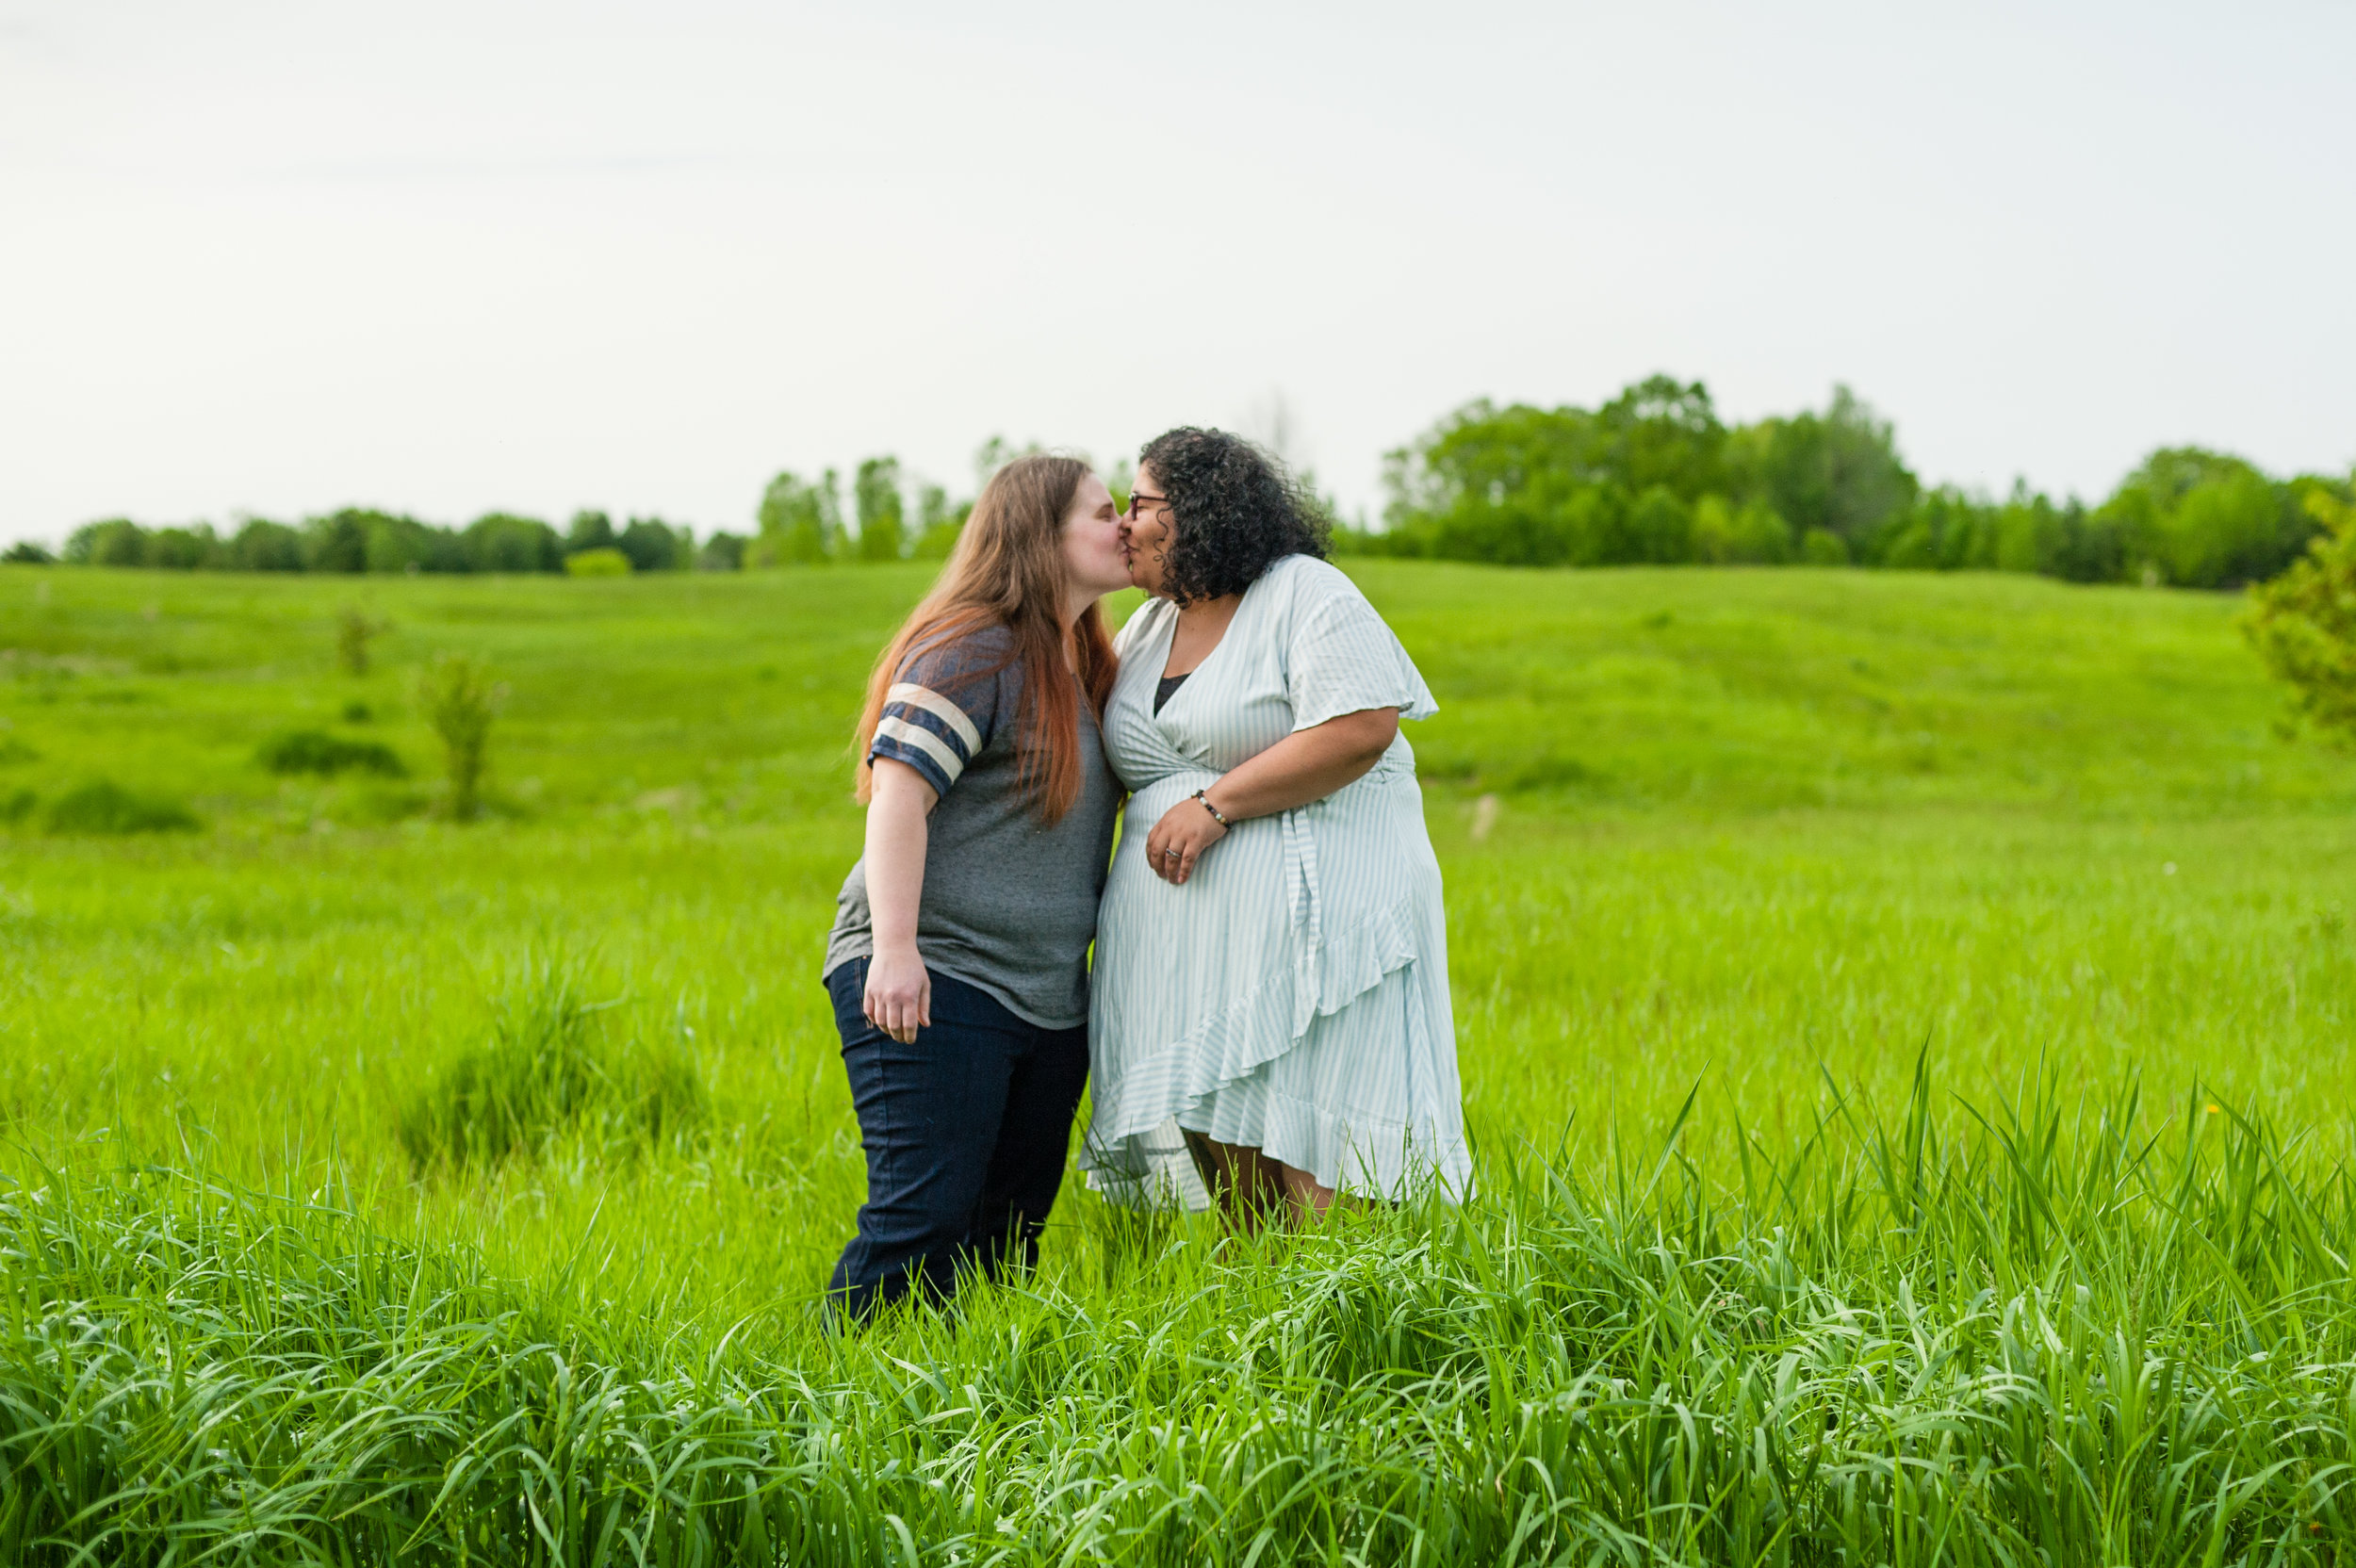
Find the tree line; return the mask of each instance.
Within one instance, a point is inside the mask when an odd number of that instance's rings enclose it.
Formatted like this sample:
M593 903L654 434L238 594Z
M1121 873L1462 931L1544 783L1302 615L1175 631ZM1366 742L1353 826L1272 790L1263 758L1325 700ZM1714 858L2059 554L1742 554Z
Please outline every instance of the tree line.
M1385 459L1386 509L1379 528L1336 531L1342 548L1365 553L1533 565L1805 564L2032 572L2077 581L2137 581L2216 588L2272 578L2298 558L2320 529L2318 500L2349 500L2349 480L2307 474L2277 481L2239 457L2192 447L2156 449L2099 505L2049 497L2020 482L2001 500L1949 485L1925 487L1900 456L1890 423L1841 386L1824 409L1729 426L1720 418L1705 385L1654 375L1595 409L1470 402Z
M897 458L886 454L861 462L851 475L847 507L841 471L829 467L812 479L782 471L763 490L750 535L716 530L698 541L692 526L635 516L618 528L602 510L577 511L563 531L538 518L498 511L454 528L375 509L347 508L291 523L253 516L224 534L206 523L152 528L122 516L91 522L74 530L58 555L31 541L11 547L0 561L188 570L334 573L566 573L588 576L693 569L723 571L829 562L945 558L973 503L931 482L909 483ZM975 456L982 477L1022 450L993 437Z
M631 517L618 529L604 511L580 510L562 531L540 518L492 512L459 529L431 524L411 516L365 508L347 508L290 524L254 516L225 534L205 523L151 528L123 517L85 524L69 537L60 557L66 564L191 570L336 573L562 573L593 575L736 565L744 541L717 532L697 546L692 529L655 517ZM19 545L8 556L16 561L47 561L49 552L38 546Z
M2099 504L2053 498L2019 482L2002 498L1922 482L1899 453L1890 423L1842 386L1824 409L1728 426L1704 384L1654 375L1594 409L1471 402L1385 458L1383 513L1378 524L1334 530L1342 552L1546 566L1641 564L1846 564L1905 569L2024 571L2082 582L2135 581L2216 588L2273 578L2298 558L2319 529L2317 506L2356 500L2348 479L2308 474L2276 480L2240 457L2193 447L2156 449ZM188 569L332 572L624 572L718 570L945 557L973 504L883 456L810 476L781 471L762 490L748 535L632 517L618 529L603 511L579 511L562 531L540 519L497 512L456 529L370 509L346 509L291 524L254 517L225 535L205 524L151 528L119 517L78 528L61 552L68 563ZM994 437L975 456L976 482L1021 449ZM40 545L18 545L7 560L50 560ZM1126 492L1126 464L1112 474L1116 493Z

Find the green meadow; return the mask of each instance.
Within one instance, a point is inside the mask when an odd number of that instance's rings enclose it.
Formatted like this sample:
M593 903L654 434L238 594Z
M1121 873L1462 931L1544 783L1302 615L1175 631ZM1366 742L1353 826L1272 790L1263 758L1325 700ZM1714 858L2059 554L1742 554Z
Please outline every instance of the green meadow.
M576 580L269 577L0 566L0 1560L41 1563L2341 1562L2356 1549L2356 1199L2346 1171L2356 1076L2356 760L2284 742L2231 597L2014 577L1789 569L1553 571L1350 561L1440 697L1440 716L1409 728L1448 888L1452 985L1480 1187L1469 1203L1349 1213L1317 1233L1243 1239L1206 1220L1123 1217L1069 1184L1035 1276L841 1337L815 1305L864 1182L817 958L860 831L844 745L869 661L928 577L915 565ZM483 817L450 822L415 675L444 651L482 657L504 685ZM259 759L299 731L389 751L398 770L273 774ZM347 607L389 623L359 676L337 666L336 623ZM158 828L117 833L86 808L104 782Z

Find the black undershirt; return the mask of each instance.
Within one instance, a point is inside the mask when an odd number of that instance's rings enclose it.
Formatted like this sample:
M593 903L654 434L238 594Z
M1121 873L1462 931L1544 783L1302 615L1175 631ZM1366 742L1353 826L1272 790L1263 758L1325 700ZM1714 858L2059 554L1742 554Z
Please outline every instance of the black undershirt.
M1153 712L1156 716L1170 698L1187 678L1187 674L1162 677L1158 681L1153 705Z

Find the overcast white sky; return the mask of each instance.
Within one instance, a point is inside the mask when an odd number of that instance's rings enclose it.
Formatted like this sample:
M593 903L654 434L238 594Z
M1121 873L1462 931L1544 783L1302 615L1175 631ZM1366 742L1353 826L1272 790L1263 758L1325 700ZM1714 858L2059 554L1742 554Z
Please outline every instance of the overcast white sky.
M972 451L992 433L1118 456L1173 422L1261 423L1281 398L1295 449L1350 507L1379 508L1379 457L1470 397L1590 403L1655 368L1707 382L1729 419L1819 403L1842 380L1888 414L1925 479L2101 493L2154 444L2212 443L2284 472L2356 461L2356 5L1372 5L595 4L0 0L0 537L47 537L106 514L172 521L375 504L456 521L498 506L560 518L581 504L742 530L768 476L894 451L916 472L970 489Z

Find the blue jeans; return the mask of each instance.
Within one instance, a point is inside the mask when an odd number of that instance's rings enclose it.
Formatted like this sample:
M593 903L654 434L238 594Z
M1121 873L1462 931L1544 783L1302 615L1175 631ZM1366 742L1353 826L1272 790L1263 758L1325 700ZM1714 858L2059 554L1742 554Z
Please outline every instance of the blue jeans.
M946 1299L963 1270L994 1278L1011 1260L1025 1267L1037 1263L1038 1240L1063 1178L1071 1127L1088 1068L1088 1028L1049 1029L1025 1021L980 988L932 972L932 1023L904 1045L870 1022L861 1012L868 959L846 960L827 976L868 1168L868 1195L858 1215L858 1232L834 1268L827 1293L836 1308L859 1318L915 1289Z

